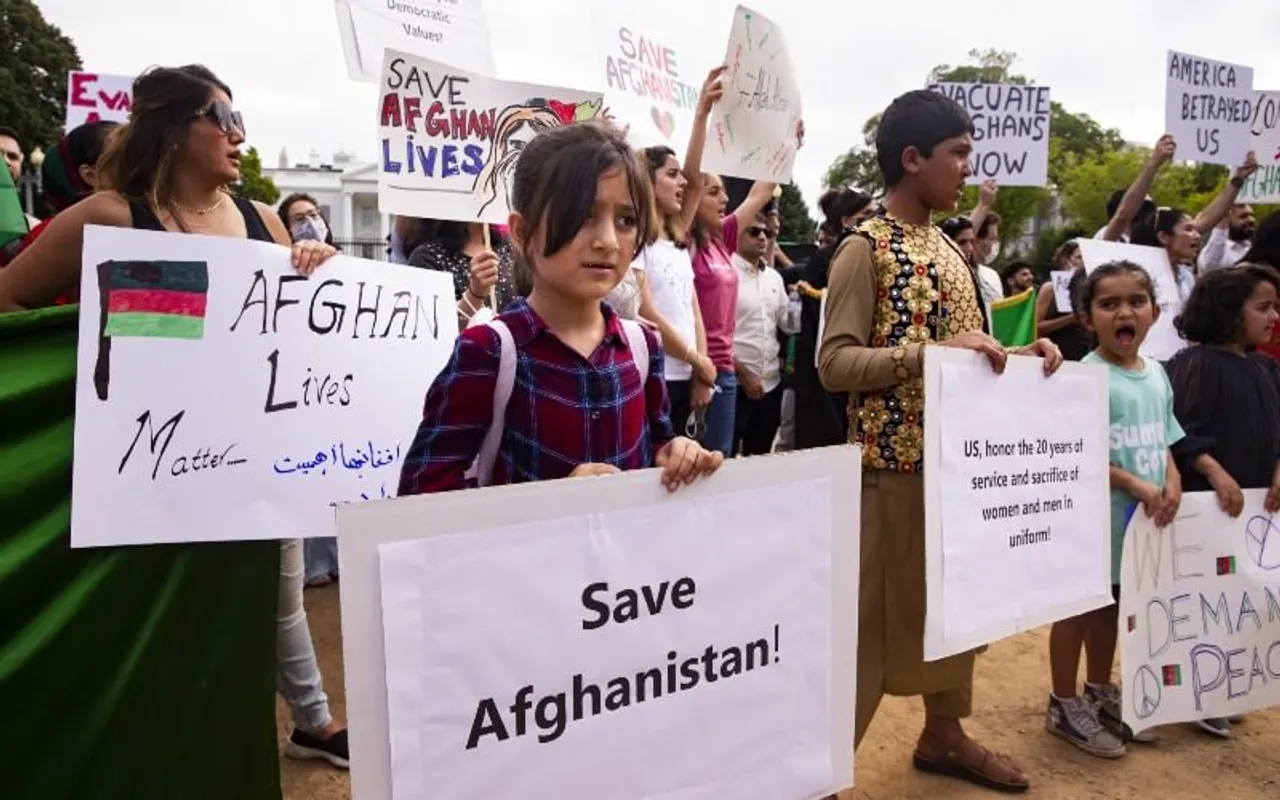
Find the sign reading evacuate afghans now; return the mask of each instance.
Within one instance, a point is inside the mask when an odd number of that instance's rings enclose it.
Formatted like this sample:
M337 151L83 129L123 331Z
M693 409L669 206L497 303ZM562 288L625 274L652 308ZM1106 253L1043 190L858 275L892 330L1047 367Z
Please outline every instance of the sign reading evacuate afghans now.
M288 248L256 241L89 226L84 239L77 379L71 535L75 547L185 542L296 538L333 535L333 503L395 496L400 471L428 385L446 361L457 333L452 279L446 274L336 255L308 279L292 270Z
M1177 142L1179 159L1232 166L1237 166L1243 161L1251 143L1253 84L1253 71L1250 67L1211 60L1170 50L1166 59L1166 130Z
M964 107L972 117L974 150L970 159L971 175L968 182L973 185L993 178L1003 186L1042 186L1047 183L1048 151L1051 112L1050 89L1045 86L1010 84L936 83L929 86L929 90L945 95Z

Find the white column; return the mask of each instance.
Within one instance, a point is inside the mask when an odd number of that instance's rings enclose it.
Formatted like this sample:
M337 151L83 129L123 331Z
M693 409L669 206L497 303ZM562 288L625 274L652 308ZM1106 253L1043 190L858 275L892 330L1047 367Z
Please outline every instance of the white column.
M350 240L356 238L353 198L352 194L344 190L342 195L343 207L343 224L345 232L341 238Z

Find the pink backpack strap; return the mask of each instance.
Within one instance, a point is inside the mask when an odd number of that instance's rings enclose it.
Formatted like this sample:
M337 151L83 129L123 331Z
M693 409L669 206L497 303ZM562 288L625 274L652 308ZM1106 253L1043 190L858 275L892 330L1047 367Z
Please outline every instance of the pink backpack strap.
M649 376L649 349L642 325L634 320L620 320L636 367L640 375L640 382L643 392Z
M491 423L476 459L466 473L466 477L474 479L478 487L491 485L495 465L505 429L505 416L514 386L517 368L517 353L512 335L506 323L494 318L486 325L496 333L500 341L500 357L498 373L493 395L493 414Z

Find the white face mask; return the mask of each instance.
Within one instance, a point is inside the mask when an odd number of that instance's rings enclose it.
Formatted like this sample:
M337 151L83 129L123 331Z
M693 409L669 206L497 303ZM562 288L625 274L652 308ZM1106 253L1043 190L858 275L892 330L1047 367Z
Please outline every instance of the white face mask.
M314 218L308 217L294 224L290 231L294 241L311 240L325 242L329 232L326 224L322 218Z
M998 259L1001 247L998 241L991 245L985 262L986 265L993 263Z

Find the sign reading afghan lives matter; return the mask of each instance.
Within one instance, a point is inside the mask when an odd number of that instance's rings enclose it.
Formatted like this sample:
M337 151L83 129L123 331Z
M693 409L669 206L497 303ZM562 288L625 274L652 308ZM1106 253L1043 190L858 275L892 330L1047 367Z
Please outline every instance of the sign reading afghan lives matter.
M522 147L542 131L598 117L603 109L601 94L501 81L387 50L379 104L380 169L379 174L379 208L382 213L432 218L507 224L509 214L511 182Z
M133 77L73 71L68 74L68 90L66 108L65 130L69 131L78 126L102 120L124 123L131 112Z
M1135 731L1181 722L1232 716L1280 704L1280 520L1263 509L1265 490L1245 490L1244 511L1233 520L1220 510L1215 492L1184 494L1176 521L1167 529L1159 531L1141 510L1133 512L1122 552L1120 617L1122 677L1125 689L1124 720Z
M1105 264L1117 261L1129 261L1142 267L1153 280L1156 303L1160 311L1140 349L1142 355L1164 362L1187 346L1174 325L1174 320L1183 308L1182 290L1164 249L1102 240L1081 238L1077 240L1087 274Z
M986 358L970 351L926 348L924 391L930 410L925 415L926 574L928 598L924 650L926 659L935 660L1111 603L1109 530L1108 403L1107 374L1101 366L1065 363L1054 376L1044 376L1042 359L1011 355L1003 375L996 375ZM1053 415L1026 413L1028 409L1054 407Z
M84 239L77 379L71 540L75 547L204 541L296 538L333 535L332 503L394 496L402 460L420 417L424 392L449 355L457 332L450 276L337 255L308 279L292 271L288 249L271 244L227 238L90 227Z
M343 625L353 749L353 793L368 800L507 798L820 798L852 785L859 510L860 449L844 446L779 457L726 463L716 476L669 495L654 469L595 479L557 481L341 506L337 513L344 584Z
M1233 166L1241 164L1248 152L1251 138L1253 69L1249 67L1216 61L1169 50L1166 62L1166 131L1174 136L1178 146L1178 157L1184 160Z
M600 50L605 74L605 102L611 115L623 126L628 126L628 140L636 147L667 145L682 153L689 139L703 77L709 64L695 63L690 52L676 49L666 36L681 30L680 21L646 14L644 7L606 1L595 4L596 26L603 45ZM654 23L658 25L663 38L655 38Z
M483 0L335 0L335 7L350 79L375 82L379 80L384 62L384 51L391 50L432 58L459 68L485 74L492 74L494 70Z
M945 95L965 108L971 116L974 127L970 184L977 184L989 179L996 179L1003 186L1042 186L1047 184L1048 151L1050 131L1051 107L1049 87L1035 85L939 83L928 86L929 90Z
M1271 203L1280 202L1280 91L1254 91L1250 149L1254 151L1260 167L1245 183L1238 196L1238 203Z
M729 67L723 77L724 95L712 112L703 159L703 170L726 176L783 183L789 183L799 143L796 133L802 114L799 86L782 30L768 18L742 6L738 6L734 17L724 63Z

